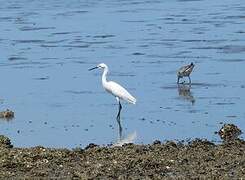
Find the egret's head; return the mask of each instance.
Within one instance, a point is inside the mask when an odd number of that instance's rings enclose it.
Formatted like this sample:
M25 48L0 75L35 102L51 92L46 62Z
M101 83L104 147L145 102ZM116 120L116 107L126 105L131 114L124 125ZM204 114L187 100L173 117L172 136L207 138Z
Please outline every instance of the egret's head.
M103 63L101 63L97 65L97 67L103 69L107 67L107 65Z
M103 69L107 68L107 65L103 63L101 63L96 66L96 67L89 69L89 71L99 68L99 69Z

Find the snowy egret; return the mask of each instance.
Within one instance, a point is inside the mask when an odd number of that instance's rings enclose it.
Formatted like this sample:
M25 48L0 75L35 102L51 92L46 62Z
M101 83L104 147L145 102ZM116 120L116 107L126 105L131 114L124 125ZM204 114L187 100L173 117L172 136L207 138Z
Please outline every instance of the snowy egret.
M117 119L119 124L120 127L120 115L122 107L120 100L124 100L132 104L135 104L136 102L136 98L133 97L127 90L117 83L112 81L107 81L107 76L108 70L109 70L107 65L103 63L99 64L95 67L88 70L90 71L99 68L99 69L103 69L102 80L102 85L106 91L116 97L116 99L119 105L119 110L117 115Z
M191 82L190 75L195 65L192 63L190 64L182 67L177 71L177 75L178 79L177 81L178 85L179 83L180 78L187 77L189 78L189 85Z

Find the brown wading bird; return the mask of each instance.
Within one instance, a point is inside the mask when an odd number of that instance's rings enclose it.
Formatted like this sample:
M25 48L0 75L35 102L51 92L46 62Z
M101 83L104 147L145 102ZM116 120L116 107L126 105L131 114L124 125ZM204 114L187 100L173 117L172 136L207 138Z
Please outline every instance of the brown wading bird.
M179 83L180 78L187 77L189 78L189 84L191 84L191 82L190 75L195 65L194 66L193 62L190 64L182 67L177 71L177 75L178 79L177 81L178 85Z

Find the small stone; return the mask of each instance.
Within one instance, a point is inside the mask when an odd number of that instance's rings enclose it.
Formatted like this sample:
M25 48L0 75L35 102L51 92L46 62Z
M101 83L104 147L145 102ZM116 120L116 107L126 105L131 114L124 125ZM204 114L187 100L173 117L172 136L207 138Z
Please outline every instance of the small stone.
M11 143L10 139L9 138L2 135L0 135L0 147L12 148L13 146Z
M85 150L97 147L99 146L93 143L91 143L83 149L85 149Z
M4 118L9 119L14 118L14 112L8 109L7 109L4 111L0 112L0 118Z
M153 143L153 145L156 145L161 144L161 141L159 140L155 140Z
M218 134L220 135L221 139L223 139L225 141L231 141L237 139L238 137L242 132L236 125L232 124L224 124L222 128L219 130Z

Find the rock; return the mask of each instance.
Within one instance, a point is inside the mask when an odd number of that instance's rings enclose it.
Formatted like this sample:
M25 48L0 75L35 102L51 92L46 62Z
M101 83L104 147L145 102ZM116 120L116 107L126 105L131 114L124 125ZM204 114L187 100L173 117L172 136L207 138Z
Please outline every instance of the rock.
M159 140L155 140L153 143L153 145L160 145L161 143L161 141Z
M85 150L97 147L99 146L93 143L91 143L84 148Z
M13 146L11 143L10 139L7 137L3 135L0 135L0 147L8 148L12 148Z
M224 124L222 128L220 129L218 133L222 140L227 141L231 141L237 139L238 139L238 137L242 132L236 125L232 124Z
M10 119L14 117L14 112L8 109L7 110L0 112L0 118L3 118Z

